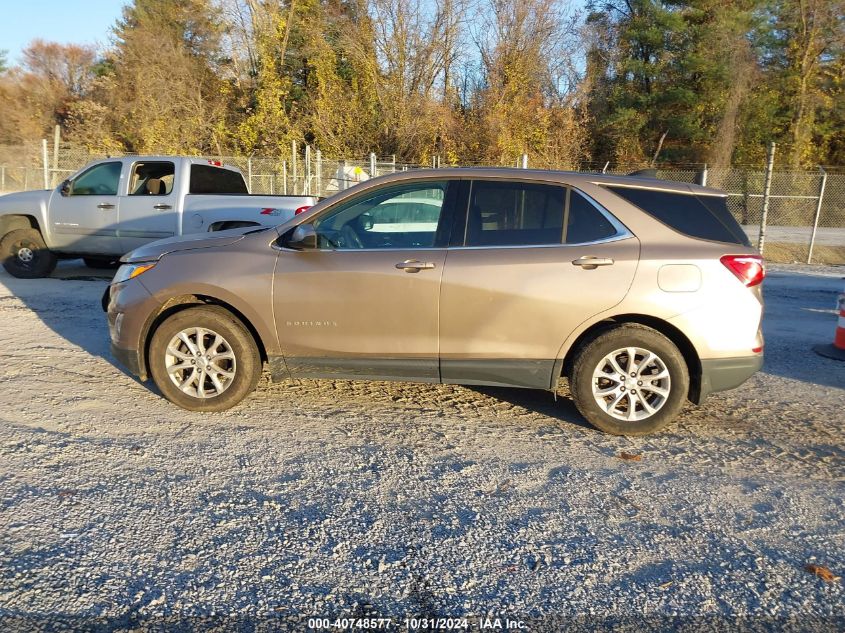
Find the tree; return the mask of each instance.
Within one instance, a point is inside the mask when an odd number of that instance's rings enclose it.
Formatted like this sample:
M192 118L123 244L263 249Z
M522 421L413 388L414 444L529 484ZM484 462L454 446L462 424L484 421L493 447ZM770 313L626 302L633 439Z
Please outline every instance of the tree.
M834 108L832 91L841 90L841 79L843 46L845 42L845 0L781 0L777 3L773 32L774 54L772 58L777 68L783 93L785 108L781 110L781 116L787 119L784 138L790 166L812 165L823 160L821 151L826 141L819 137L819 115Z
M577 107L576 72L577 61L572 53L576 31L574 17L567 12L566 7L556 0L492 0L490 16L477 38L482 60L482 76L475 105L480 111L487 138L487 149L479 158L513 164L523 152L532 155L532 164L573 167L586 157L583 112Z
M52 43L41 40L35 40L22 51L23 64L8 70L2 75L2 101L0 105L0 140L17 143L37 140L51 133L56 124L64 125L74 104L84 97L92 79L95 56L94 50L90 47Z
M226 74L226 60L221 48L221 24L219 14L209 0L187 0L177 3L166 0L135 0L124 8L123 18L115 26L116 46L108 61L112 71L107 104L112 112L114 128L126 149L139 152L196 153L221 153L228 139L230 86L223 78Z

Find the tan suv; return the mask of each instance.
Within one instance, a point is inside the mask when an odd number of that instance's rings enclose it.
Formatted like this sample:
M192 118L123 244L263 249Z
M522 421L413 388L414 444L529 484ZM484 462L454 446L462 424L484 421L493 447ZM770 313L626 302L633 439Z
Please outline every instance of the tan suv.
M512 169L446 169L405 172L369 181L322 202L274 230L236 230L153 243L126 256L111 285L108 313L114 355L143 380L150 376L167 399L189 410L218 411L234 406L255 388L265 362L273 377L390 380L555 389L561 376L568 379L575 404L587 419L605 432L635 435L656 431L674 419L687 399L699 404L708 393L738 387L762 365L762 262L727 209L725 193L693 185L641 178Z

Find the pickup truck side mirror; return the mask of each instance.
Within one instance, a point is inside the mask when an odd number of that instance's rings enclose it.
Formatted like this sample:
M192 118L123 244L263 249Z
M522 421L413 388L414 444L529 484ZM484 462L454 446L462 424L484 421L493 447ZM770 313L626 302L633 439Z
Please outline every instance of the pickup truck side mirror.
M71 189L71 183L68 178L61 183L60 188L60 192L62 196L66 196L70 195Z
M317 233L312 224L306 223L300 225L295 228L291 236L288 240L286 245L287 247L300 250L313 249L317 249Z

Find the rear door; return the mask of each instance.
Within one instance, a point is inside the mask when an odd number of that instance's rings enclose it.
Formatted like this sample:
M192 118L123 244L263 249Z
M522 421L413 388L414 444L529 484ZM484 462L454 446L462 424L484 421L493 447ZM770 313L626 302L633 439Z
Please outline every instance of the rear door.
M55 193L51 198L49 211L54 241L57 249L65 252L83 254L107 254L118 255L123 253L118 236L119 191L121 186L122 161L117 160L98 163L86 169L71 180L65 194Z
M274 280L274 314L279 338L289 371L295 376L417 380L438 382L438 340L440 283L444 268L454 190L447 180L429 180L383 186L330 208L313 221L320 247L301 251L281 248Z
M175 187L175 163L171 161L136 161L129 166L129 180L126 194L121 196L119 208L120 227L119 234L122 252L128 252L151 241L177 235L178 201L178 193Z
M554 364L563 341L580 323L622 301L631 283L639 257L639 242L613 216L577 190L554 184L497 180L473 180L465 197L466 221L461 227L464 237L449 249L441 289L440 357L442 382L469 384L498 384L549 389Z

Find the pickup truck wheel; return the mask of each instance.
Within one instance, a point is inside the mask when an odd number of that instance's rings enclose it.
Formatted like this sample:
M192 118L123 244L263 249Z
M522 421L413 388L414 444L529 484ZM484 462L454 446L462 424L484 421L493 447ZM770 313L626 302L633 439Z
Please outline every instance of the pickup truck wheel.
M626 324L607 330L581 347L578 351L569 377L571 393L577 408L588 421L604 432L617 435L640 436L658 431L673 421L682 408L689 389L689 374L685 359L673 342L655 330L638 324Z
M220 412L233 407L254 389L260 377L262 365L259 351L251 333L228 310L215 306L203 306L185 309L168 318L156 330L149 346L149 360L150 372L156 385L166 398L182 408L194 411Z
M97 269L115 269L120 266L120 262L119 258L108 258L88 257L84 257L83 262L87 267Z
M47 247L40 233L37 229L30 228L13 230L5 235L0 242L0 256L3 260L3 266L13 277L28 279L46 277L56 268L57 258Z

